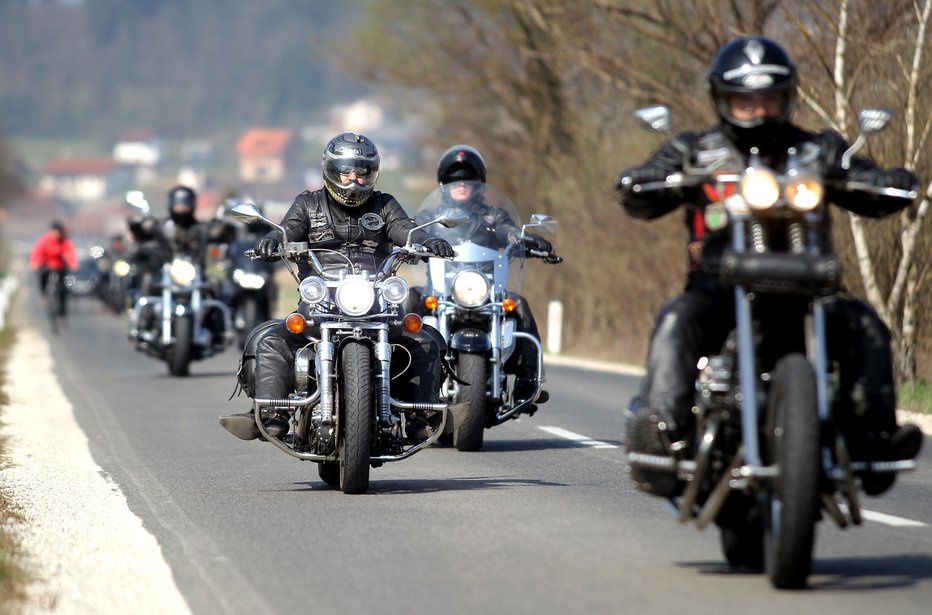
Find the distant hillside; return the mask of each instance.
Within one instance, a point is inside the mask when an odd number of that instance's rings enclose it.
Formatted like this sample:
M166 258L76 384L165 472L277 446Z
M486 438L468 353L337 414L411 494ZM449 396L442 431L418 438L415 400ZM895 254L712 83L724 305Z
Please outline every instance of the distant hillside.
M225 125L272 124L307 121L330 102L344 101L362 92L362 86L344 77L326 56L330 48L344 53L341 32L349 28L349 18L362 6L359 1L303 0L263 0L259 2L233 2L221 0L0 0L0 132L8 136L93 136L108 139L128 127L144 125L173 136L193 131L201 134ZM329 47L325 40L338 41Z

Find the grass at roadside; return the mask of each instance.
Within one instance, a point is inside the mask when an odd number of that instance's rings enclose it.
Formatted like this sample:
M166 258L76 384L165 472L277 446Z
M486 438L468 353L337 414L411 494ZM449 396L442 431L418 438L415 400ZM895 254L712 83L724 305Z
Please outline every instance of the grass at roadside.
M20 550L15 538L8 530L8 524L20 520L14 504L0 486L0 615L17 612L24 597L24 587L27 580L26 574L18 564ZM6 374L6 363L13 340L13 334L11 328L4 328L0 333L0 385L5 384ZM3 411L8 401L5 395L0 394L0 420L2 420ZM0 468L5 461L4 441L0 438Z
M932 381L917 380L901 384L897 389L898 407L927 414L932 414Z

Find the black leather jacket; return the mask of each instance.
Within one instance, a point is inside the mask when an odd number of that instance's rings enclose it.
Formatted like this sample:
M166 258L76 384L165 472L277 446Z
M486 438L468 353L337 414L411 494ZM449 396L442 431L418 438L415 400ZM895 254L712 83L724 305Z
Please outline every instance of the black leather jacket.
M391 194L374 191L363 205L349 207L339 204L323 188L316 191L305 191L297 196L281 222L286 231L288 242L309 242L311 248L327 248L344 255L367 271L376 271L395 245L401 246L405 244L408 232L416 225ZM333 254L324 253L316 254L324 267L346 263L345 259ZM411 238L415 242L423 242L429 235L418 229ZM277 230L273 230L266 236L280 241L281 237ZM303 277L310 274L310 270L302 267L299 274Z
M621 172L615 185L621 204L628 214L637 219L653 219L669 213L681 205L686 205L684 220L689 230L688 252L692 277L702 271L714 271L722 252L728 245L727 229L709 231L704 224L704 210L711 202L701 188L672 188L637 194L631 188L636 184L662 180L670 175L684 170L684 160L688 159L702 167L713 163L724 172L742 172L748 165L748 152L741 150L725 136L721 127L717 126L702 133L681 133L666 141L646 163ZM842 137L832 130L818 134L790 125L760 151L763 163L772 168L783 169L789 147L796 147L801 153L808 143L820 147L817 153L810 144L807 149L818 156L818 164L828 178L837 167L835 160L847 146ZM903 199L879 196L861 191L844 190L843 181L826 179L824 199L858 215L875 218L891 214L907 206L908 202ZM867 158L854 157L844 179L884 187L886 171ZM830 232L826 216L825 245L830 245Z

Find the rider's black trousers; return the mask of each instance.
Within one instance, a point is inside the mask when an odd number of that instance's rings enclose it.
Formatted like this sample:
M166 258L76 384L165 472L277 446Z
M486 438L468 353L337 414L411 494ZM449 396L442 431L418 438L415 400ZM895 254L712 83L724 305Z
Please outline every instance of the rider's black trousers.
M874 310L864 302L849 297L835 296L827 299L825 306L829 362L837 367L838 377L833 410L840 428L844 432L853 456L860 457L872 448L872 441L887 438L896 429L894 384L889 330ZM649 343L646 374L640 385L639 403L672 419L680 435L688 435L692 419L691 409L695 392L696 365L700 357L721 353L722 346L735 324L733 291L692 286L668 302L660 310ZM764 334L764 342L775 357L786 351L804 351L802 332L774 331ZM796 309L805 309L805 304L788 301L774 307L786 316Z
M389 342L394 346L392 354L392 396L402 401L437 402L439 392L441 351L436 341L424 331L414 334L405 333L400 327L392 327L389 331ZM291 333L281 323L262 332L256 347L255 386L255 398L284 398L293 391L294 355L298 349L310 343L304 336Z

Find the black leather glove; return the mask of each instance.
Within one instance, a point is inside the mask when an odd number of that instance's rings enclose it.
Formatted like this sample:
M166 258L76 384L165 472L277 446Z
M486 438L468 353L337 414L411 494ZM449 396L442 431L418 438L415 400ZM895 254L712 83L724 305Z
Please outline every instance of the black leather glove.
M535 234L527 234L524 238L524 243L526 248L544 253L548 253L552 252L553 248L552 244L544 238Z
M826 179L833 180L842 180L846 178L849 170L842 167L842 157L845 151L849 148L848 144L840 134L832 130L829 130L822 133L820 147L822 151L823 169L823 173Z
M884 170L881 174L881 186L906 190L912 189L918 185L918 179L915 174L902 167L897 167Z
M277 253L281 244L280 244L279 240L273 237L263 237L258 240L255 246L256 255L263 260L268 261L278 260L279 257Z
M445 240L438 237L427 237L422 243L425 248L438 257L447 258L455 257L456 255L450 243Z
M650 164L628 169L622 172L617 179L615 186L616 190L630 190L634 185L664 181L667 176L666 170Z

